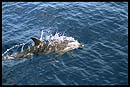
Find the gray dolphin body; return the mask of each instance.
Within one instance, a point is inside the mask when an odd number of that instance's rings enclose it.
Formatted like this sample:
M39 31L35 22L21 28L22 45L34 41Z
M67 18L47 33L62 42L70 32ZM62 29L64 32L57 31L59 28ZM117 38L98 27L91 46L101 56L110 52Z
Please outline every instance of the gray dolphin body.
M59 41L54 41L50 42L40 41L39 39L35 38L31 38L35 43L36 44L31 47L25 50L20 53L13 55L10 57L16 58L20 58L29 57L33 55L39 54L43 53L41 54L57 53L59 53L55 56L57 57L61 56L66 52L70 50L72 50L76 48L80 48L84 46L85 45L81 45L79 42L75 41L72 41L66 40L58 42Z

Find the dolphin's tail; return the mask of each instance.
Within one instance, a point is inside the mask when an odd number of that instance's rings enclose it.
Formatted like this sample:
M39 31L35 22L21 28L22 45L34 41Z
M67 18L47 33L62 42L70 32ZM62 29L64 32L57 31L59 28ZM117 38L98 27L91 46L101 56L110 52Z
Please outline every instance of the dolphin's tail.
M10 56L2 56L2 61L4 61L10 59L14 59L14 57Z

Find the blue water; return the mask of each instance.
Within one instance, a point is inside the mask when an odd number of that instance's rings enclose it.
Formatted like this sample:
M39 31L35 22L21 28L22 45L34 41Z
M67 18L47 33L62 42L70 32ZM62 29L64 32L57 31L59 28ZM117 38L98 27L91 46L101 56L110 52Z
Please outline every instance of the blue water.
M54 61L52 55L36 55L31 58L26 59L14 60L7 60L6 62L2 62L2 85L18 85L22 84L29 85L27 84L38 85L115 85L128 84L128 2L2 2L2 53L13 46L29 41L33 43L30 38L35 37L40 38L41 33L42 29L45 33L53 33L57 32L65 34L67 36L71 36L86 46L82 49L78 50L77 49L73 51L77 56L71 56L65 53L64 55L58 58L58 62Z

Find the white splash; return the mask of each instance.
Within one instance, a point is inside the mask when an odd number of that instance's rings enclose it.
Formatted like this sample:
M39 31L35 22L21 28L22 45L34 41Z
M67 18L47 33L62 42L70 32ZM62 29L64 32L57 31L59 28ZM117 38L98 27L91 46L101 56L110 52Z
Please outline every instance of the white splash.
M77 41L72 37L63 36L65 35L57 32L53 35L52 34L45 36L45 40L50 42L53 41L62 41L66 40L73 41ZM43 40L42 36L43 34L42 32L40 40L41 38Z

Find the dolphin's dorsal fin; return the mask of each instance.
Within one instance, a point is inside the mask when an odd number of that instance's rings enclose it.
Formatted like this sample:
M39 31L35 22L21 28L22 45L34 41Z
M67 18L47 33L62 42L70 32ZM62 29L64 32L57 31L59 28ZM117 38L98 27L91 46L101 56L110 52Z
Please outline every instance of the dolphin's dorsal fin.
M40 44L41 42L39 39L31 37L33 38L30 38L34 41L36 46Z

